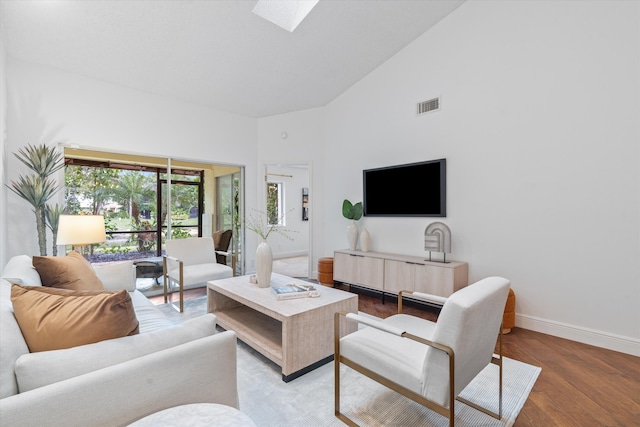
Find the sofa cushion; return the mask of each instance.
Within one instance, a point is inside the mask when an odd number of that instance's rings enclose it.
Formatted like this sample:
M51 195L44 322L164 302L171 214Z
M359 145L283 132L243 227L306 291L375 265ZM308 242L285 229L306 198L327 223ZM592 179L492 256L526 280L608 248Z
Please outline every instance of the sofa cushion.
M104 286L87 260L80 254L74 250L64 257L33 256L33 265L39 274L43 285L49 287L78 290L104 290Z
M91 266L103 285L105 290L117 291L123 289L132 292L136 290L136 286L135 267L132 261L123 261L125 262L120 262L101 264L92 264Z
M79 291L41 287L26 287L19 285L13 285L11 291L11 299L15 316L30 351L34 352L68 348L139 333L139 326L129 294L124 290L116 292L102 291Z
M184 286L194 285L202 283L206 284L207 281L233 277L233 271L231 267L214 262L212 263L202 264L184 265L183 272ZM168 276L177 281L179 280L179 268L176 268L169 271Z
M11 288L12 284L4 279L0 281L0 399L19 393L15 375L15 364L18 357L24 354L28 354L28 348L17 322L14 316L10 298ZM29 257L29 266L31 261Z
M211 335L216 334L216 317L212 313L203 316L189 320L178 326L174 326L153 332L140 334L67 349L27 354L20 357L16 363L15 371L20 393L30 390L143 356Z
M366 327L344 337L340 341L340 351L343 356L350 359L375 372L384 373L385 377L417 393L421 392L421 375L425 356L429 347L412 340L388 333L384 333L372 327ZM401 314L388 317L381 322L384 324L429 339L435 328L435 323L420 318ZM380 341L385 341L385 351L380 351Z
M139 323L140 327L140 333L142 334L168 328L174 326L174 323L161 311L143 294L139 290L131 293L130 294Z
M31 257L27 255L21 255L12 257L3 269L1 277L11 283L28 286L42 286L40 276L33 266Z

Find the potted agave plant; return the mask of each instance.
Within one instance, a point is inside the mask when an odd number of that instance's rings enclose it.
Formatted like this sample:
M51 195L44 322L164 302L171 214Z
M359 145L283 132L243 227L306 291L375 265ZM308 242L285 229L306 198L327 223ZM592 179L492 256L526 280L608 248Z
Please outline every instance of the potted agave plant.
M47 225L55 234L57 230L57 220L60 208L47 206L47 202L59 189L55 180L49 177L64 166L63 155L54 148L43 144L35 146L30 144L13 154L33 172L25 176L20 175L16 181L12 181L7 187L13 192L31 204L35 213L40 256L47 256L46 243L46 231ZM55 236L54 238L54 252L55 250ZM47 216L47 208L50 212Z
M355 222L361 218L363 213L362 202L357 202L356 204L352 204L349 200L345 199L342 206L342 213L345 218L351 221L347 229L347 237L350 249L355 250L357 245L358 237L358 228Z

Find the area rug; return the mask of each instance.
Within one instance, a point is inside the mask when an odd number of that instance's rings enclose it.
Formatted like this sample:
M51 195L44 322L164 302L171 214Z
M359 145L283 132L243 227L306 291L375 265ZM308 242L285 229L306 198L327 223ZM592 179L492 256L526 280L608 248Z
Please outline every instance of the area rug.
M238 341L238 385L241 410L253 419L258 427L329 427L346 425L334 416L334 366L333 361L288 383L282 381L279 367L243 343ZM447 419L380 385L345 366L341 366L342 398L341 411L362 426L448 426ZM528 397L541 369L506 357L503 366L504 371L503 394L503 420L498 420L456 401L456 426L493 427L512 426ZM461 396L497 412L498 404L498 366L490 365L462 392ZM185 311L182 315L168 306L157 306L177 323L189 318L206 313L206 297L185 301Z
M155 306L159 309L171 320L175 323L178 324L192 318L201 316L207 313L207 296L185 299L183 313L181 313L174 308L169 305L171 304L162 304ZM177 302L173 303L177 306Z

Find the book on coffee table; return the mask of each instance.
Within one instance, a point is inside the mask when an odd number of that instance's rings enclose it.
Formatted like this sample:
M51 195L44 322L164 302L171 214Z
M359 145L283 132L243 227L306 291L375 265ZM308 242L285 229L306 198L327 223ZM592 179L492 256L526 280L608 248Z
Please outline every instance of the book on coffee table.
M290 299L297 298L308 297L310 292L315 290L315 286L311 285L287 284L282 286L274 286L270 288L278 300Z

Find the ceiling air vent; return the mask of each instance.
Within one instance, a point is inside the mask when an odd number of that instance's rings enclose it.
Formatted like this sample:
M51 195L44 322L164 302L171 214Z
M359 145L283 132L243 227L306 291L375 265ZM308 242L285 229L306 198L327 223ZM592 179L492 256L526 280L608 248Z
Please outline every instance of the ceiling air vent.
M440 109L440 98L438 97L425 101L421 102L417 104L417 115L419 116L431 112L436 111Z

